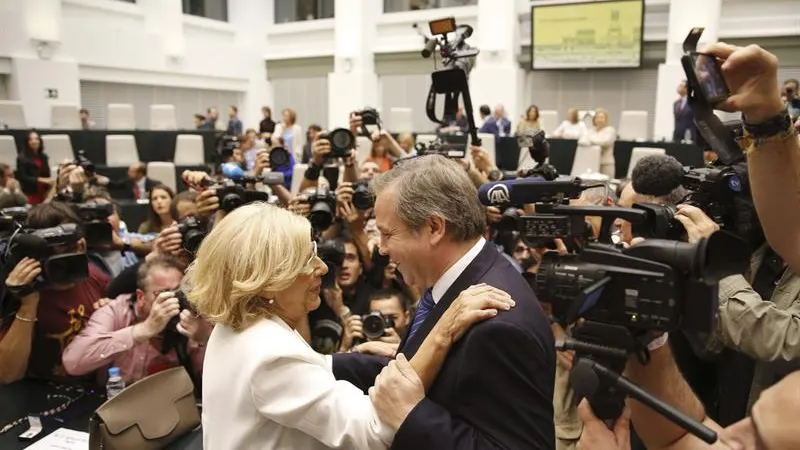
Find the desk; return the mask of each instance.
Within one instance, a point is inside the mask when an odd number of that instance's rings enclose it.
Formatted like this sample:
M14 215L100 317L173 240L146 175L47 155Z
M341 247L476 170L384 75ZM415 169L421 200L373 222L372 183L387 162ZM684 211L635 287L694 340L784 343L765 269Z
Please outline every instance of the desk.
M40 135L51 134L66 134L70 136L73 151L84 150L87 157L97 165L106 165L106 144L105 139L107 135L133 134L138 148L139 160L144 162L157 161L170 161L174 159L177 134L197 134L203 136L205 162L213 162L216 151L217 132L213 131L183 130L168 131L146 130L60 130L38 129L37 131ZM11 135L15 140L18 150L24 148L29 130L0 130L0 135ZM62 161L51 161L52 166Z
M13 421L29 414L37 414L60 405L62 400L48 399L48 395L57 394L74 395L74 388L57 384L30 380L23 380L6 386L0 386L0 428ZM87 431L89 419L93 413L105 400L103 396L93 391L88 391L81 398L73 403L65 410L52 416L42 418L44 430L39 437L40 438L62 427L80 431ZM0 449L7 450L22 449L34 443L29 441L19 441L18 436L27 429L27 421L6 433L0 436ZM167 448L171 450L179 450L202 449L202 429L197 429L186 435Z

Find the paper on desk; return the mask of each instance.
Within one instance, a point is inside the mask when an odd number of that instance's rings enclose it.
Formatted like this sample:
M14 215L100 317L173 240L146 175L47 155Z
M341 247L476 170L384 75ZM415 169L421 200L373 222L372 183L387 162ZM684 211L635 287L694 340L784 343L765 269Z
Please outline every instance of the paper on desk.
M87 433L64 428L60 428L28 447L28 450L88 450L89 438L89 434Z

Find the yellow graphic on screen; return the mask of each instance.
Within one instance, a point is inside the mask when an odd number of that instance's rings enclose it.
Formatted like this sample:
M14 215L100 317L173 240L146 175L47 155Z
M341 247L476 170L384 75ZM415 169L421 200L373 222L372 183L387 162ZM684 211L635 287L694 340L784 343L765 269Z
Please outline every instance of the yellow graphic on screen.
M531 12L532 34L532 60L534 69L559 68L627 67L636 67L640 66L642 38L641 33L643 0L628 0L616 1L534 7Z

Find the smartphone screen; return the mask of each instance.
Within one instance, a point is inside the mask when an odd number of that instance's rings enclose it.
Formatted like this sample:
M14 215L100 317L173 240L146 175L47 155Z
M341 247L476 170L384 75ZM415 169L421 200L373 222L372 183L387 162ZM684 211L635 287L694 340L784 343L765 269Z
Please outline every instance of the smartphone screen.
M716 58L712 55L700 53L692 53L691 55L695 77L705 98L709 104L714 105L726 99L731 94L722 75L720 65Z

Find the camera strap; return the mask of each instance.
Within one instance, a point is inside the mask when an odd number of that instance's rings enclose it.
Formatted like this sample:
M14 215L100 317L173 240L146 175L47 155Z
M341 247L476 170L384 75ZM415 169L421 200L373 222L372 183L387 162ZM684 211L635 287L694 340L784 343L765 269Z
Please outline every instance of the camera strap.
M779 282L785 271L784 263L781 257L770 247L766 251L752 284L753 289L759 294L764 301L769 301L772 297L775 288Z

